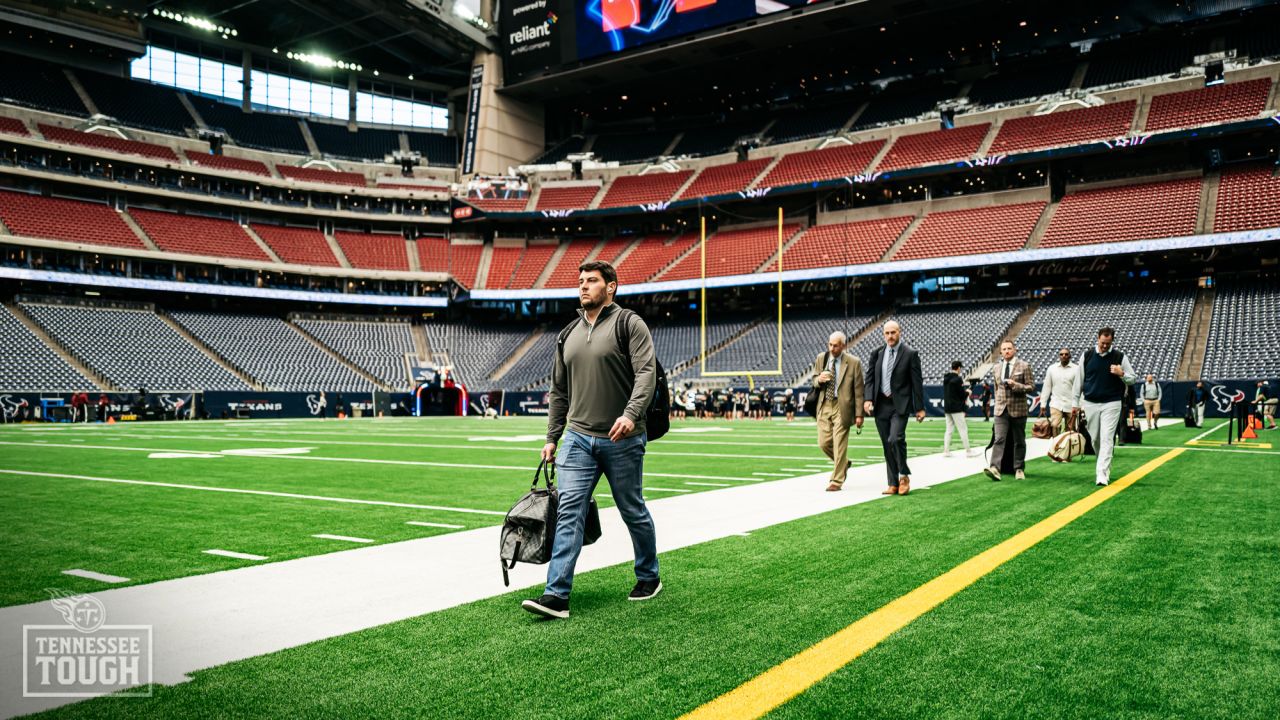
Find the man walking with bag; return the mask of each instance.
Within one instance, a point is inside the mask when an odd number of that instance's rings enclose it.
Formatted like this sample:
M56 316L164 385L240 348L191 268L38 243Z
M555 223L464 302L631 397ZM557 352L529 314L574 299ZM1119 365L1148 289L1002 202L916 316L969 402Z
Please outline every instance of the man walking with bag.
M655 353L650 332L641 317L612 303L618 286L616 270L607 262L593 261L580 265L579 287L580 301L579 320L562 334L553 366L547 437L541 458L555 461L560 480L557 524L544 594L536 600L524 600L523 609L548 618L567 618L575 565L582 548L585 523L590 500L601 474L608 478L612 496L632 537L637 581L628 599L646 601L661 592L654 525L642 494L643 459L647 440L645 418L657 384Z
M841 491L849 465L847 454L849 429L854 424L860 430L863 425L864 379L860 360L846 351L847 338L843 332L836 331L831 334L828 341L828 351L817 356L814 366L814 385L810 392L818 398L816 415L820 450L835 463L827 491Z

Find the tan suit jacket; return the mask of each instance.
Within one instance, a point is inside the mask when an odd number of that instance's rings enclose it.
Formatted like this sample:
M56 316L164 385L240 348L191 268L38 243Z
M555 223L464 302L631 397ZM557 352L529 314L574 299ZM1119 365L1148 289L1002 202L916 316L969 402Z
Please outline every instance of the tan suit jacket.
M840 361L842 366L839 375L839 386L837 390L837 399L842 425L847 428L853 424L855 418L863 417L864 389L864 376L861 360L846 351L842 354ZM812 391L820 394L819 409L825 400L825 387L817 384L817 375L826 370L823 361L826 352L817 354L814 364L814 377Z
M994 415L1000 416L1007 407L1010 418L1028 417L1027 393L1034 390L1034 380L1030 364L1015 356L1010 373L1011 386L1003 381L1004 359L999 358L992 370L995 400Z

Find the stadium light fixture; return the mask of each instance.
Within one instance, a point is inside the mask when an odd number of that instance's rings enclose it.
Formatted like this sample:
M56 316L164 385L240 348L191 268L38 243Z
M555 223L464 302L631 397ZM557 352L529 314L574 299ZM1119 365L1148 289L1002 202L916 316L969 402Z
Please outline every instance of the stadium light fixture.
M363 70L363 66L359 64L342 60L336 60L328 56L316 53L307 53L290 51L286 53L289 59L329 69L336 68L344 70L349 70L358 72Z
M223 39L238 36L238 30L228 25L218 23L203 17L159 7L153 11L153 15L178 23L208 32L219 34Z

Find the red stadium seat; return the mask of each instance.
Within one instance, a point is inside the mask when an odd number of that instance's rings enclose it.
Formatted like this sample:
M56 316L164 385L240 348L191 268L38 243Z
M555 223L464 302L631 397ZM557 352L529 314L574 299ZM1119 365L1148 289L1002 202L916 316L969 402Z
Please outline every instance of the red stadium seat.
M266 164L260 161L231 157L224 155L215 155L187 150L183 152L192 164L215 169L235 171L270 177L271 173Z
M1201 179L1197 177L1077 192L1066 195L1059 204L1039 247L1058 247L1190 235L1195 233L1201 190Z
M975 156L990 128L990 123L901 136L897 138L877 168L878 171L884 171L941 164L963 160Z
M128 248L145 249L145 245L114 209L102 203L56 198L49 198L17 192L0 191L0 217L13 235Z
M713 166L702 169L696 178L682 194L679 199L693 199L713 196L742 191L770 164L772 158L760 158L743 162Z
M493 247L491 256L488 273L484 287L492 289L502 289L507 288L520 258L524 251L524 247L518 246L516 247Z
M1042 202L1025 203L930 213L912 233L904 244L890 259L895 261L939 257L1015 251L1024 247L1048 203Z
M738 229L722 229L707 239L706 256L706 276L728 276L754 273L758 267L776 253L778 248L778 229L776 224L752 228ZM702 277L701 252L695 251L660 276L658 280L683 280ZM800 225L785 225L782 230L784 244L800 230ZM765 270L776 269L776 263L772 262Z
M661 172L642 175L633 175L621 176L614 179L599 206L600 208L617 207L669 201L676 192L693 174L692 169L671 173Z
M529 198L525 196L514 198L483 198L467 197L462 200L485 212L524 212L527 208Z
M912 216L897 217L809 227L783 254L783 270L851 265L878 262L911 222Z
M1128 133L1135 113L1136 101L1131 100L1099 106L1010 119L1003 123L989 151L992 155L1086 143L1092 141L1113 139L1123 137Z
M299 181L341 185L352 187L364 187L368 184L365 176L359 173L334 171L310 167L300 167L281 164L276 166L282 177Z
M355 268L398 271L409 271L405 240L401 235L388 233L363 233L338 230L334 232L334 236L350 264Z
M449 269L450 245L447 237L423 236L416 239L420 271L427 272L447 273Z
M1214 226L1214 232L1230 232L1265 228L1280 227L1280 180L1274 175L1274 165L1267 164L1230 169L1223 172L1217 203Z
M29 136L30 132L24 123L18 119L6 117L0 117L0 133L25 136Z
M593 239L576 239L571 241L556 267L548 278L545 287L550 288L562 288L577 287L579 272L578 268L598 243Z
M548 264L558 248L558 244L532 244L526 247L522 255L507 287L513 289L527 289L532 288Z
M450 272L454 279L464 287L470 289L475 287L475 282L484 246L480 244L452 244L450 248Z
M874 140L852 145L837 145L821 149L787 154L783 156L760 182L757 187L775 187L828 180L862 174L882 148L885 140Z
M323 234L314 228L291 227L251 223L250 227L267 243L283 262L303 265L337 267L339 264Z
M143 209L130 209L129 213L159 248L166 251L191 254L250 259L266 262L272 261L244 230L240 225L232 220Z
M179 159L172 149L160 145L124 139L102 134L82 132L42 123L38 125L41 134L49 141L108 150L124 154L131 154L155 158L164 161L177 163Z
M652 236L641 239L634 249L616 266L620 283L629 284L645 282L670 264L698 241L698 233L688 233L675 237Z
M1229 83L1181 92L1158 95L1152 99L1145 130L1149 132L1222 123L1229 121L1256 117L1265 109L1270 90L1271 80L1267 78Z
M549 187L542 187L535 209L539 210L550 209L584 209L588 207L600 190L600 186L593 185L585 186Z

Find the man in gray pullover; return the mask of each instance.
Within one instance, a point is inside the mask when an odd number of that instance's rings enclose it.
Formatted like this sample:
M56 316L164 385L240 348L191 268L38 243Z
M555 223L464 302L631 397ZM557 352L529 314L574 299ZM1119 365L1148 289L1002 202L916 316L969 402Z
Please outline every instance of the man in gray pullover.
M639 316L612 303L618 285L616 271L608 262L594 261L580 265L579 288L580 303L579 318L558 343L553 366L547 437L541 458L555 461L560 479L557 525L544 595L522 602L523 609L548 618L567 618L574 570L582 546L589 501L602 474L608 478L612 496L631 534L637 582L628 599L649 600L660 592L655 528L642 494L643 459L647 440L644 418L657 383L654 349L649 329Z

